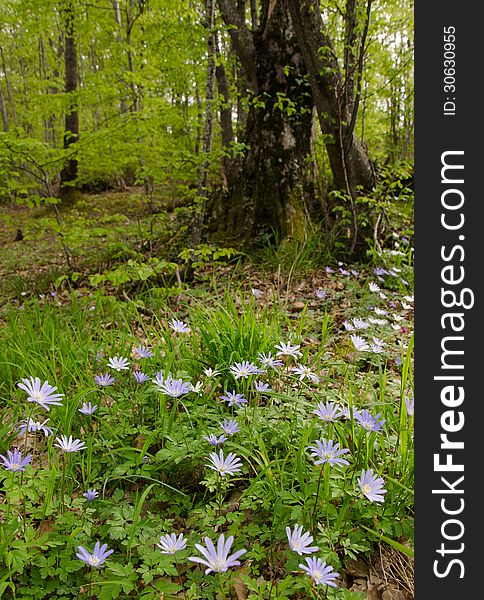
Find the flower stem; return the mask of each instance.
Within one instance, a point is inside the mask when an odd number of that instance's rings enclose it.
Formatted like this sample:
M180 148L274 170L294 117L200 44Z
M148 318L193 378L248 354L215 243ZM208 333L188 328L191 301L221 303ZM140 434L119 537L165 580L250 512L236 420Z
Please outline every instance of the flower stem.
M313 537L315 535L316 525L316 517L318 504L319 492L322 478L323 474L323 468L321 468L320 471L317 485L315 501L312 517L312 525L311 529Z

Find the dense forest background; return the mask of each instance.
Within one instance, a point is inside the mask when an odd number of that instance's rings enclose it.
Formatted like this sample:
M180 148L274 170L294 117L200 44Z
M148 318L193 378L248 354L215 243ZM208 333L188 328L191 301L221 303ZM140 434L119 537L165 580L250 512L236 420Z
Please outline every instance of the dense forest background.
M414 519L413 236L413 4L397 0L0 0L0 598L23 600L136 598L143 600L413 600Z
M217 1L159 0L14 0L3 2L0 35L0 108L3 130L0 134L0 196L2 203L74 204L81 194L138 186L153 214L169 206L186 208L187 245L194 247L207 241L230 245L304 239L311 223L321 227L338 251L350 254L392 229L385 221L385 206L411 185L413 148L413 6L398 0L329 2L277 0L223 0Z

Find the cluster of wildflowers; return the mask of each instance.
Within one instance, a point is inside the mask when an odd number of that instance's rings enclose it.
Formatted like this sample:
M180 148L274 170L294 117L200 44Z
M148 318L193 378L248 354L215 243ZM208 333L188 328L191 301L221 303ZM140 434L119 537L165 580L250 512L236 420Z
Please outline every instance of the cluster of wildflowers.
M335 572L333 567L326 564L322 559L315 557L309 556L305 558L306 564L299 564L299 567L309 575L316 585L328 585L332 587L337 587L334 581L339 578L339 573ZM306 554L309 555L319 551L319 546L310 546L313 542L313 536L308 532L303 533L303 527L296 524L293 531L290 527L286 527L286 532L290 549L301 556Z
M228 366L229 373L248 394L270 392L270 383L254 378L259 375L266 375L273 385L272 374L283 368L282 374L315 384L320 382L320 376L308 366L299 362L303 355L300 344L280 341L271 352L260 352L255 360L260 366L247 359ZM304 531L302 525L296 524L293 529L286 527L289 548L303 558L299 568L311 578L315 584L335 587L340 574L320 558L312 555L320 550L310 533ZM210 453L206 467L217 473L220 487L222 479L241 473L245 465L236 454L218 448L240 431L237 420L224 418L220 424L221 432L207 434L202 438L217 451ZM229 568L240 565L240 559L248 550L242 549L230 554L235 539L222 533L215 542L209 537L203 537L204 544L194 544L201 556L190 556L187 560L204 566L205 574L226 572ZM313 412L331 432L339 427L330 425L341 418L354 420L364 431L381 432L385 423L379 412L373 416L368 409L357 409L328 401L319 403ZM134 369L131 374L138 385L150 381L160 393L177 399L190 393L199 394L215 387L212 382L200 381L194 384L161 372L150 375ZM341 448L339 442L323 437L308 447L314 466L344 467L350 465L349 448ZM29 394L27 400L35 403L48 411L51 406L62 406L60 399L65 395L56 393L57 388L32 376L17 385ZM362 497L372 502L383 503L386 492L384 479L370 469L363 469L357 480ZM82 546L77 547L76 557L91 568L100 568L114 551L97 541L92 552ZM161 536L157 545L162 554L173 555L186 549L187 541L183 534L170 533ZM378 337L351 335L352 342L356 350L378 354L384 352L385 341ZM24 456L16 448L0 456L6 469L14 472L23 471L32 460L32 455ZM47 424L49 420L40 421L30 418L20 422L16 430L22 434L41 432L47 437L55 433ZM66 435L59 435L52 444L65 453L74 453L86 448L85 442ZM374 325L386 325L389 321L372 317L365 319L355 317L343 323L347 331L367 330ZM230 391L225 389L220 397L229 407L244 408L248 401L237 389ZM107 361L107 367L118 373L130 370L130 361L122 356L114 356ZM135 346L130 355L140 360L154 358L154 352L146 346ZM95 375L95 383L102 387L112 386L118 380L108 372ZM192 333L185 322L174 319L168 324L174 335ZM99 406L90 402L83 402L78 412L86 416L94 415ZM99 497L98 490L89 488L82 495L89 503ZM384 315L398 323L402 317L374 307L378 316ZM382 299L386 298L377 283L370 282L368 289ZM206 378L214 378L222 373L215 368L208 368L203 371ZM406 414L413 416L414 406L413 399L405 399ZM337 271L344 276L360 276L357 271L344 269L341 265ZM315 292L316 298L323 300L328 296L326 291L319 287ZM250 411L244 410L237 416L248 421ZM383 275L391 272L374 272L378 279ZM318 471L329 473L327 468ZM326 272L335 273L329 267Z
M234 540L234 536L230 536L225 540L225 534L221 533L215 545L208 536L203 539L205 546L196 543L195 548L199 551L202 556L189 556L188 560L206 567L205 574L226 572L230 568L241 564L238 559L246 553L247 549L241 549L229 556ZM170 555L174 555L186 549L187 544L187 540L182 533L177 536L176 533L161 535L160 541L157 545L160 549L162 554Z

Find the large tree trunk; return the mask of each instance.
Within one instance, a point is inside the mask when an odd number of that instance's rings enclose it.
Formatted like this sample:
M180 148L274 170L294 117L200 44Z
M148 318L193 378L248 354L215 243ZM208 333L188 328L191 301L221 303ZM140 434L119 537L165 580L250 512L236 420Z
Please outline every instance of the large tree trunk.
M72 0L66 0L63 6L64 24L65 29L64 46L65 74L65 89L68 104L65 116L64 149L69 150L70 146L78 141L79 135L79 118L76 94L78 87L78 76L77 49L75 35L75 11ZM61 172L60 185L60 197L66 202L74 201L78 195L78 191L73 184L78 175L78 163L77 156L71 153Z
M259 26L253 33L247 28L233 1L219 0L219 5L225 24L234 26L229 31L249 89L250 105L245 131L240 141L247 145L246 154L236 162L230 180L233 184L229 190L227 200L212 211L218 236L236 243L246 243L261 234L276 236L279 241L290 238L303 239L305 234L306 212L304 199L305 177L307 170L306 160L310 152L312 106L313 102L303 60L285 2L263 2Z

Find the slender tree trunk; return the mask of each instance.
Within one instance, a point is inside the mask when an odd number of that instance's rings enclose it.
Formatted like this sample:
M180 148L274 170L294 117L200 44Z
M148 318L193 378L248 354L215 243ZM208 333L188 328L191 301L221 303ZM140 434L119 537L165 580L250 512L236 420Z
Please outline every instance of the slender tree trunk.
M224 183L224 187L230 186L229 181L231 177L231 160L229 155L234 139L234 135L232 121L232 107L230 97L229 87L225 67L220 58L220 53L217 52L218 59L215 71L217 82L218 92L220 99L220 118L221 138L222 146L226 152L222 160L222 168Z
M5 132L9 132L9 119L4 96L2 86L0 81L0 111L2 118L3 128Z
M118 31L117 30L116 40L119 45L123 45L122 22L122 18L118 0L112 0L112 3L115 16L115 20L117 25ZM123 114L127 112L127 104L124 90L122 86L121 88L120 109L120 113ZM121 85L123 86L125 83L124 77L121 75Z
M77 51L75 24L76 15L72 0L66 0L63 6L65 34L64 39L65 85L65 90L68 104L66 110L65 118L64 149L69 152L70 147L79 140L79 119L77 94L78 88L78 74ZM60 193L61 198L66 202L75 201L78 192L73 183L78 177L78 160L76 155L71 152L61 172Z
M207 55L207 63L206 92L205 97L206 103L204 128L202 149L203 159L198 171L197 198L197 202L192 226L191 239L192 247L198 246L201 240L206 201L206 191L209 162L209 155L212 145L213 123L213 106L215 86L215 70L216 39L214 30L215 14L214 0L206 0Z
M6 64L3 48L0 46L0 54L2 62L2 66L3 74L5 82L7 96L9 101L11 112L13 124L16 126L18 122L15 103L11 84L9 75Z

